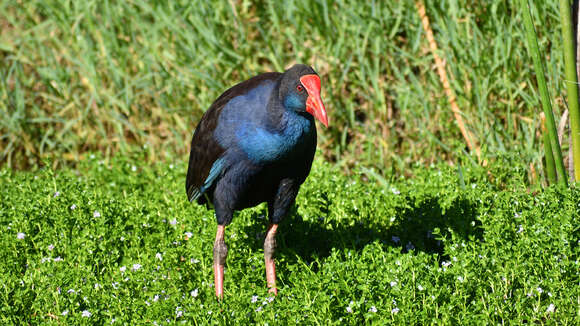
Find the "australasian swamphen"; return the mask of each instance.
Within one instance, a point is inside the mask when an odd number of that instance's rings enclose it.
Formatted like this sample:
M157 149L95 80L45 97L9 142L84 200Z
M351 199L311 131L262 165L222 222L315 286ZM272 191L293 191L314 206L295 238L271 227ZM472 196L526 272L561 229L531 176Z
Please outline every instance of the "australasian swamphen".
M193 135L186 184L188 199L203 204L211 201L215 210L218 225L213 249L215 293L218 298L223 297L223 275L228 250L224 240L225 226L232 221L234 211L254 206L263 202L268 202L269 224L264 242L264 250L267 284L270 292L277 294L274 257L276 245L275 237L278 225L294 202L300 188L310 171L317 143L317 136L314 117L328 127L328 119L320 94L320 78L311 67L298 63L283 73L273 72L260 74L232 87L219 96L202 117Z

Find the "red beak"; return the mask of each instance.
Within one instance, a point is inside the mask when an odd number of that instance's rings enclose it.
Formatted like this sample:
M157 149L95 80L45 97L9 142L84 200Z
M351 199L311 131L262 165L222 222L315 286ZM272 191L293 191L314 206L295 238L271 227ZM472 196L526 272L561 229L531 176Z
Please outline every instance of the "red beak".
M314 117L327 127L328 127L328 120L326 111L320 95L321 83L319 76L314 74L308 74L310 75L305 75L300 78L300 81L303 85L307 91L308 97L306 101L306 111L313 115Z

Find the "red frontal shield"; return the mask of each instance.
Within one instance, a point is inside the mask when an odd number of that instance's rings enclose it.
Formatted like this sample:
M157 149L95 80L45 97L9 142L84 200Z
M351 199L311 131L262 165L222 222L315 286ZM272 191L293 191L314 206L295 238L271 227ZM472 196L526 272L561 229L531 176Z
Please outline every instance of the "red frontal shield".
M307 90L308 96L306 103L306 111L313 115L314 117L327 127L328 127L328 119L326 111L320 95L321 83L319 76L314 74L308 74L310 75L305 75L300 78L300 81Z

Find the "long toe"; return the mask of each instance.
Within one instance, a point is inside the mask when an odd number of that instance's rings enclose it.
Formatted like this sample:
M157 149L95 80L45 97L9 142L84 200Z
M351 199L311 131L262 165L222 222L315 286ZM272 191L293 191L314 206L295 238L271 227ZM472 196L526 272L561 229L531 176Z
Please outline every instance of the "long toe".
M214 278L215 292L216 296L219 300L223 298L223 291L224 271L224 265L214 264Z

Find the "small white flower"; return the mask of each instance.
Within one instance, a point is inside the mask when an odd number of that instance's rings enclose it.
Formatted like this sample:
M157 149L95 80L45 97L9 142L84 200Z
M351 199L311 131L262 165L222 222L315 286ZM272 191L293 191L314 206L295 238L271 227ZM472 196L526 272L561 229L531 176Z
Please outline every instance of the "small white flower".
M73 289L70 289L66 292L70 294L70 293L74 293L73 294L77 292Z
M539 294L543 293L543 289L540 287L539 287L536 289Z
M211 315L213 313L210 309L208 312L208 315Z
M189 232L185 232L186 239L187 237L188 239L192 237L193 235L193 233Z
M75 210L77 208L76 204L72 204L70 207L70 210Z
M87 310L84 310L82 313L82 317L91 317L92 313Z
M22 232L18 232L17 235L17 239L20 239L21 240L25 238L26 236L26 234Z
M522 225L519 225L519 227L517 231L517 233L521 233L525 230L524 229Z
M377 312L377 308L375 306L371 306L371 309L370 307L369 312L377 313L375 312Z
M101 216L100 212L99 212L95 210L93 213L93 217L96 218L101 217Z
M197 297L198 295L198 290L197 288L193 290L192 290L190 294L191 294L192 297Z
M174 219L173 219L169 221L170 225L176 225L177 223L177 221L175 217Z
M66 316L68 314L68 310L64 310L61 314L62 316Z
M101 287L102 286L98 283L95 283L94 288L97 289Z
M458 276L457 278L459 282L464 282L464 278L462 276Z
M253 303L257 302L258 298L257 294L256 296L255 294L253 297L252 295L251 302Z
M157 302L159 300L160 296L156 294L153 299L154 302Z
M514 215L515 218L519 218L521 215L521 214L516 212Z
M60 194L60 192L58 191L56 191L53 196L54 197L58 197Z
M553 313L555 311L555 307L554 304L550 304L547 309L546 312L547 313Z
M162 261L162 254L160 253L156 253L155 258L156 256L156 260L157 259L161 261Z
M396 244L398 244L400 241L400 237L396 236L392 236L391 240Z
M126 266L122 266L121 268L120 266L120 270L123 274L126 270Z
M112 286L114 289L118 289L119 285L119 283L118 282L114 282L113 281Z
M396 307L392 309L391 312L392 314L396 314L400 311L399 308Z
M393 187L392 186L391 190L393 194L398 195L400 194L400 191L397 189Z
M192 258L191 260L190 258L190 263L195 264L199 263L199 260L194 258Z
M275 297L271 296L266 299L270 304L274 299L274 298Z
M182 317L183 316L183 312L179 306L177 306L176 309L176 318Z
M62 259L60 256L57 257L53 259L54 262L58 262L63 261L63 257Z
M398 266L401 266L401 262L398 260L394 263Z
M391 287L393 287L397 285L397 282L395 281L391 281L390 284Z
M443 263L442 261L442 266L445 267L449 267L451 264L452 263L448 261L444 261Z
M136 172L137 170L137 168L134 164L131 168L132 172Z
M257 312L260 312L262 310L262 306L260 306L254 310Z
M140 269L142 266L141 264L135 263L137 264L133 264L131 271L132 269L132 271L136 271Z
M419 291L423 291L425 289L420 285L417 286L417 287Z
M48 250L51 251L54 249L54 245L53 244L49 244L51 245L48 245Z
M351 307L352 306L347 306L346 310L348 313L352 313L353 311Z

